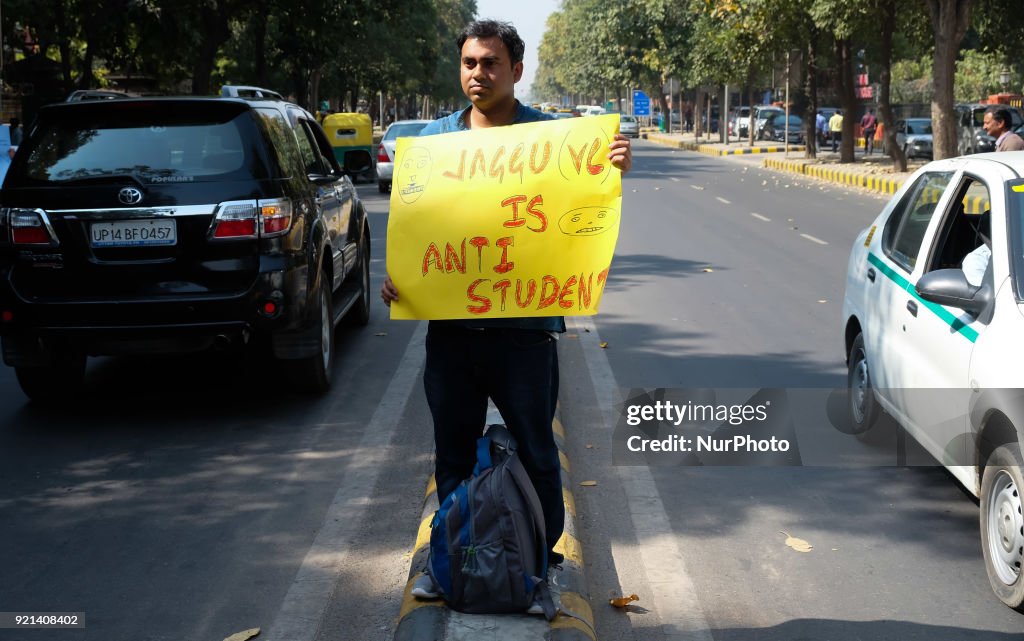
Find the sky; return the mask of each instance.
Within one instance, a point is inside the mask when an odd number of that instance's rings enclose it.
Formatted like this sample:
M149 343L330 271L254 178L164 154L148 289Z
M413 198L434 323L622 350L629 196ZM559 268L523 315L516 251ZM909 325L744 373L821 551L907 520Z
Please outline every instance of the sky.
M506 0L477 0L477 18L492 18L512 23L516 28L526 45L523 77L516 87L516 95L525 101L530 98L530 90L537 68L537 51L544 33L547 17L553 12L559 9L560 0L517 0L513 2Z

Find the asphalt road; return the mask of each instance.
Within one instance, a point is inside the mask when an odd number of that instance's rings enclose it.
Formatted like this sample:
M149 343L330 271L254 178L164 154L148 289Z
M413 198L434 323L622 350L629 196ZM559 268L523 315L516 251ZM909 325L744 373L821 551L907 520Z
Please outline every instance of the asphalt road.
M573 321L561 343L561 414L569 436L574 481L597 480L596 487L574 487L593 603L602 639L794 640L799 639L1018 639L1024 620L990 595L977 538L977 505L943 471L930 466L752 467L614 466L612 460L614 417L610 407L626 388L831 388L845 385L840 318L843 279L851 241L885 203L881 199L757 169L754 161L716 159L639 142L634 171L624 180L623 228L600 316ZM423 324L387 321L384 307L375 305L370 327L338 330L334 388L316 400L290 393L277 372L252 359L220 355L91 360L86 401L46 412L26 405L10 369L0 369L0 611L84 611L86 630L0 632L0 639L220 641L234 632L260 626L263 638L309 641L392 638L431 460L431 429L421 389ZM372 227L374 289L383 279L387 200L372 186L360 186ZM626 613L602 605L604 597L637 592L642 599ZM814 545L808 554L786 548L783 530ZM858 456L873 446L890 453L893 443L854 444Z

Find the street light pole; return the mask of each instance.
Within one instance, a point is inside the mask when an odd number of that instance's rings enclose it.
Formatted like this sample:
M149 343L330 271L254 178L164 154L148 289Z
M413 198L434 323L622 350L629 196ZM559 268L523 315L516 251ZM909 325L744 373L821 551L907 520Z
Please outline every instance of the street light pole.
M789 97L790 75L790 51L787 49L786 56L786 75L785 98L785 115L784 138L784 157L788 159L789 147L789 127L790 105Z

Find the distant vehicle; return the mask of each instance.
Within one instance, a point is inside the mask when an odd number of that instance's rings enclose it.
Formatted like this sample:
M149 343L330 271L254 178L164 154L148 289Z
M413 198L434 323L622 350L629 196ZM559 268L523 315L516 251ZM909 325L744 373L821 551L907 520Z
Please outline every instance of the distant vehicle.
M784 112L783 113L773 114L768 117L762 129L762 138L767 140L784 141L786 134L786 116ZM804 142L803 121L799 116L790 113L788 124L788 132L789 138L787 142L791 144L800 144Z
M555 119L559 119L570 118L574 117L573 113L562 111L557 112L551 112L550 115Z
M590 105L577 105L576 110L583 116L602 115L606 113L606 111L603 107Z
M741 138L746 138L749 134L750 119L751 107L747 106L742 106L737 108L733 111L732 116L729 121L729 131L730 135L737 136Z
M754 107L754 134L755 139L765 139L762 131L766 122L771 115L778 114L784 114L785 112L782 108L772 105L758 105Z
M973 104L960 104L955 107L957 115L958 149L959 155L990 152L995 151L995 139L987 134L983 128L984 114L987 108L993 105ZM1009 110L1012 120L1011 131L1024 124L1024 119L1016 108L1006 105L999 105Z
M621 113L620 118L620 134L633 138L639 138L639 125L635 117Z
M933 156L933 141L932 122L930 118L910 118L897 121L895 128L895 132L897 144L903 151L907 158L926 158L930 160Z
M424 127L432 121L426 120L403 120L392 123L385 132L377 149L377 177L378 189L380 193L385 193L391 190L394 167L394 156L398 137L411 137L418 136Z
M74 102L121 99L132 97L125 93L121 92L106 90L76 90L69 94L64 102Z

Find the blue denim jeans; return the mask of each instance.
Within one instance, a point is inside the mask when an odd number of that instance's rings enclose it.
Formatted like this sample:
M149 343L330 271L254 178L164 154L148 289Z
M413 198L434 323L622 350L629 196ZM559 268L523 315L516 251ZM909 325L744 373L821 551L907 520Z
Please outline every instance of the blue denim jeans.
M559 456L552 429L558 391L558 365L556 341L548 332L517 329L495 329L477 330L431 323L427 335L424 386L434 425L436 456L435 478L439 503L471 474L475 464L475 444L485 427L488 396L492 399L517 442L520 460L532 480L544 512L549 552L561 536L565 523Z

